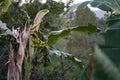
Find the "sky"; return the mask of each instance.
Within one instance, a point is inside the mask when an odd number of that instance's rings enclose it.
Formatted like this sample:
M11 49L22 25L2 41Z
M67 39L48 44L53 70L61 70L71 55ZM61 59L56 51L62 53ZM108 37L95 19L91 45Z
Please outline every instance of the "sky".
M78 2L89 1L87 0L74 0L74 3L80 3ZM66 2L68 0L61 0L62 2ZM54 0L57 1L61 1L59 0Z
M86 1L91 1L89 0L72 0L74 1L73 4L75 4ZM58 2L61 1L65 3L69 0L53 0ZM94 8L89 6L91 9L95 11L96 10L100 10L98 8Z
M73 0L75 4L76 3L82 2L85 1L89 1L87 0ZM70 0L53 0L57 2L61 1L65 3ZM44 3L48 0L38 0L41 1ZM25 0L21 0L24 2L25 2Z
M95 13L97 17L101 18L105 16L103 15L107 12L101 10L97 8L90 7L90 6L89 4L90 9ZM74 0L74 3L72 4L75 4L86 1L90 1L88 0ZM68 1L66 0L61 0L62 2L66 3ZM61 1L59 0L54 0L58 2L59 1Z

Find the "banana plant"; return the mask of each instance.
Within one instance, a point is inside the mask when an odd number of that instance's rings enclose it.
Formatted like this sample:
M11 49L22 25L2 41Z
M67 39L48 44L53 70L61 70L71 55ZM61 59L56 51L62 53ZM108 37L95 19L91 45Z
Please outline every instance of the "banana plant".
M39 47L44 47L45 46L45 42L39 39L41 38L38 37L38 33L37 35L40 25L40 24L42 20L42 18L50 11L48 9L44 9L44 10L39 11L36 16L34 20L33 26L31 27L30 28L31 32L30 30L30 34L31 36L29 38L29 54L27 55L30 55L24 58L26 59L25 62L26 62L25 67L26 71L25 69L25 80L29 80L30 78L30 74L31 76L30 72L32 64L32 61L35 56L35 50L34 50L36 46ZM30 57L30 62L27 62L29 57Z
M33 32L38 30L40 25L40 23L42 19L48 11L46 8L45 10L41 10L37 15L35 19L33 27L32 24L28 29L26 25L23 31L20 30L20 28L14 29L13 27L12 31L6 27L5 23L0 22L2 23L2 26L0 28L6 31L1 35L11 35L18 41L19 45L17 56L16 61L17 61L15 64L14 57L14 49L11 43L10 47L9 60L9 62L8 60L9 64L7 78L7 80L22 80L22 71L23 63L25 55L26 46L28 42L28 40L30 37L30 36ZM26 80L30 78L29 77L27 78L26 79Z
M12 31L5 26L0 26L0 28L5 30L5 33L2 34L2 36L6 34L7 35L11 35L15 38L19 45L16 60L17 62L15 63L14 59L13 59L15 55L14 54L14 49L12 45L10 45L9 62L8 60L9 64L8 73L7 79L10 80L22 80L22 73L23 61L25 61L25 80L29 80L31 74L30 73L31 68L33 67L32 62L36 54L36 49L38 50L40 49L46 52L44 54L41 58L40 56L40 60L45 60L49 54L50 55L54 54L59 56L60 55L61 55L70 60L77 63L82 68L83 68L82 61L78 59L74 56L72 56L72 54L67 53L59 51L54 50L54 49L53 45L61 38L62 38L66 37L70 35L70 32L75 31L79 32L88 33L86 32L95 33L96 31L96 27L92 25L89 24L88 26L81 26L69 28L57 31L53 31L48 34L49 35L44 35L39 31L40 25L41 22L43 17L50 11L46 9L44 10L39 11L34 20L34 21L33 25L27 26L26 25L23 31L20 30L20 28L14 29L13 27ZM29 51L26 51L28 43L29 41ZM45 39L46 40L42 40L41 37ZM27 56L25 56L25 53L27 53ZM9 73L12 71L13 71L13 73ZM30 61L28 60L30 57ZM8 33L9 32L11 33ZM12 67L13 66L15 67Z

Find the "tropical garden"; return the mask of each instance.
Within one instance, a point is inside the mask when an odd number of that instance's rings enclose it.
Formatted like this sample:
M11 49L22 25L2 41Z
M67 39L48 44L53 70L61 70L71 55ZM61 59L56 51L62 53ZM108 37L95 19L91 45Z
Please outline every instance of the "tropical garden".
M120 32L120 0L90 0L82 2L83 3L73 4L74 0L68 0L65 4L61 0L57 2L53 0L48 0L44 3L40 0L0 0L0 80L120 80L120 36L119 38ZM94 12L92 12L89 6L97 8L106 12L105 16L102 19L98 18Z

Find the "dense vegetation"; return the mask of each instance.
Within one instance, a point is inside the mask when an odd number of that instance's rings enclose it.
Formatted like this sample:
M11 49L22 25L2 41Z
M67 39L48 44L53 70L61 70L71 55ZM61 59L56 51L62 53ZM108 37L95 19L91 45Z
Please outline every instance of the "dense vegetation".
M4 0L0 2L0 80L58 80L120 80L120 63L119 59L120 55L120 37L119 39L120 31L119 25L120 19L119 21L120 13L120 0L99 0L87 1L70 6L73 0L68 0L67 4L60 2L56 2L52 0L47 0L47 2L43 4L37 0L30 0L25 3L21 6L21 0ZM103 19L99 20L91 10L86 6L89 4L94 7L96 7L107 12L111 12L112 13ZM64 8L68 9L65 12Z

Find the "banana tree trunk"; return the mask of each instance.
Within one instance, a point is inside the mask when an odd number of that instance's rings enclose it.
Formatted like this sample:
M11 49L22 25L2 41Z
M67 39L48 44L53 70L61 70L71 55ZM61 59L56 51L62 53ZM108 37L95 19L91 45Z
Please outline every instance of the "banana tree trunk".
M14 60L14 50L12 44L10 44L10 48L9 59L9 63L7 76L7 80L16 80L16 68Z
M29 34L30 30L28 30L27 31L26 26L23 31L24 32L20 32L20 29L19 29L14 30L13 28L13 33L16 38L19 42L19 48L17 56L17 61L15 66L14 57L14 50L11 44L10 48L9 61L8 73L7 76L7 80L22 80L22 67L25 54L25 50L27 43L30 33Z

